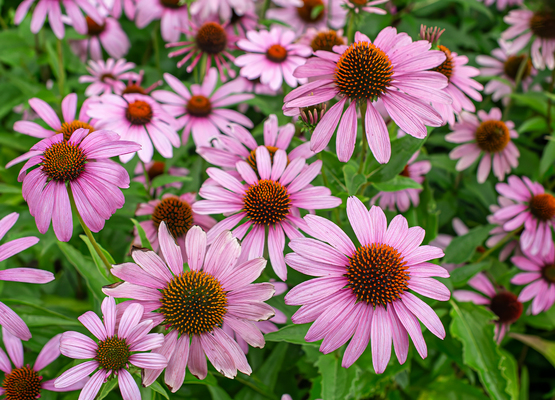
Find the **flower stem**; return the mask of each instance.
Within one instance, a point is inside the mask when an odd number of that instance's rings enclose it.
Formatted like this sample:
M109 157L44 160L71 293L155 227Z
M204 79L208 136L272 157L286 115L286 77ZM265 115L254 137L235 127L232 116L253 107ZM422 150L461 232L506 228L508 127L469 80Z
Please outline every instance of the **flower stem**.
M145 180L145 184L147 193L147 195L152 197L151 192L151 182L146 165L145 164L142 160L139 160L143 168L143 172Z
M160 22L158 21L156 26L154 30L153 28L152 35L152 41L154 50L156 67L159 73L161 74L160 60L160 52L158 38L158 33L160 29Z
M71 206L72 209L77 216L80 223L85 233L92 245L98 255L102 261L106 269L108 276L110 276L111 263L108 260L94 238L91 231L86 225L83 220L76 206L73 194L70 186L68 184L67 189Z
M63 99L64 94L65 78L65 72L63 58L63 50L62 43L61 39L58 39L57 42L58 67L58 82L60 95Z
M260 19L265 19L265 16L270 4L270 0L264 0L263 6L262 6L260 15Z
M367 103L368 102L364 101L360 105L361 116L362 122L362 146L360 159L360 163L358 173L362 173L363 172L366 155L368 142L367 144L367 142L365 122L365 117L367 109Z
M515 84L512 93L515 93L520 85L525 70L528 62L528 55L526 54L519 67L516 78L515 79ZM504 111L503 118L506 121L509 116L509 112L511 108L513 102L513 98L511 96L507 105Z
M520 229L517 229L509 233L500 241L495 245L489 249L484 252L476 261L476 263L478 263L482 261L488 256L495 251L501 247L511 239L512 239L519 230Z
M347 36L348 44L352 44L354 42L355 30L355 20L356 16L355 12L351 11L350 13L349 20L347 28Z
M548 133L551 134L553 130L552 127L552 113L551 109L552 107L552 99L550 96L548 99L547 117ZM549 94L553 94L553 92L555 81L555 68L552 72L551 79L548 90Z

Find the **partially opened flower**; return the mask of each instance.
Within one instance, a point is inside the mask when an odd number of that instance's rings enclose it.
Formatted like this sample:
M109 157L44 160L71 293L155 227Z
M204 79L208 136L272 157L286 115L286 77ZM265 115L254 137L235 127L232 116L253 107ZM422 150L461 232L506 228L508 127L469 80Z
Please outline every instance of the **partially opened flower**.
M191 132L196 146L210 146L211 140L219 136L221 132L226 132L230 123L240 124L248 128L252 128L253 124L249 118L238 112L227 108L232 105L254 98L253 94L243 93L244 83L236 79L227 83L216 89L218 74L216 68L211 68L206 75L202 85L192 84L190 90L179 80L166 72L163 77L167 83L176 93L165 90L158 90L152 93L153 98L163 103L162 107L177 120L177 126L183 127L182 142L186 143Z
M532 255L540 254L544 256L553 251L552 227L555 220L555 197L547 193L542 185L536 182L532 182L527 176L520 178L513 175L508 178L507 183L497 183L496 190L502 196L514 202L504 205L500 202L500 208L492 214L495 220L503 221L503 229L508 233L524 227L520 239L520 246L523 251Z
M349 46L335 46L335 52L319 51L303 65L297 68L293 76L300 78L310 78L310 82L290 92L285 98L284 112L287 116L297 113L299 108L312 106L329 101L339 95L340 100L327 111L314 130L311 140L311 150L321 152L328 144L338 125L337 142L337 154L340 161L345 162L351 158L355 147L357 132L357 103L364 113L367 141L378 163L387 163L391 155L391 147L388 130L383 118L376 109L375 102L380 99L394 122L405 132L418 138L424 138L427 134L426 126L441 126L442 117L429 105L429 101L451 103L451 98L441 90L448 84L446 77L439 73L427 70L437 66L445 60L445 55L440 51L430 51L431 44L425 41L412 42L406 33L397 33L396 28L388 27L380 31L374 43L358 31L355 36L355 42Z
M419 195L422 189L414 189L411 188L398 191L390 192L380 192L372 198L371 203L373 206L379 199L379 206L383 209L388 209L392 211L396 211L396 207L400 212L405 212L410 208L411 202L416 208L419 204ZM409 178L420 184L424 183L424 177L431 169L431 162L425 160L416 162L419 152L416 152L409 160L407 164L399 175Z
M185 168L172 166L168 168L165 162L161 161L152 161L144 164L144 169L142 163L138 163L134 171L136 176L132 180L143 183L148 190L155 178L164 174L177 177L185 177L189 172L189 170ZM180 190L183 184L182 182L177 181L161 186L158 189L150 188L150 195L159 195L162 190L172 187Z
M220 0L216 1L210 0L195 0L191 6L191 14L197 18L204 19L217 14L222 21L229 21L235 16L243 16L248 12L252 12L254 9L254 5L253 0Z
M62 5L64 5L65 10L75 29L79 34L87 34L87 23L81 11L82 10L98 24L102 24L102 17L92 3L87 0L67 0L61 1L43 0L24 0L19 4L14 17L14 22L17 26L22 22L31 7L36 1L37 4L34 10L30 26L31 32L35 34L39 32L48 16L50 26L58 39L64 39L65 31L62 15Z
M48 103L38 98L31 98L28 103L38 115L51 129L47 129L35 122L23 120L15 122L13 129L17 132L40 138L48 138L63 132L64 140L68 140L77 129L86 129L91 133L95 131L96 123L87 114L88 108L90 104L90 100L85 100L76 120L78 97L74 92L64 97L61 104L62 114L64 122L62 123L56 113Z
M217 22L212 21L208 21L201 24L197 24L191 21L188 26L182 30L190 38L186 41L170 43L165 46L169 48L184 46L183 48L169 53L169 57L173 57L185 55L177 64L179 68L189 61L191 61L186 70L189 74L204 56L206 56L206 70L212 66L212 58L216 66L221 80L226 82L227 76L234 78L236 73L229 64L227 60L234 62L235 58L229 51L233 49L238 37L226 30L227 22L222 25Z
M51 221L57 238L61 241L68 241L72 238L73 226L72 209L68 192L72 193L77 209L87 227L96 233L102 229L106 220L125 204L125 199L119 188L129 188L129 176L125 169L108 158L139 151L140 146L134 142L120 140L120 136L110 131L98 130L91 133L86 129L79 128L73 133L68 140L64 140L64 135L60 134L44 139L32 147L29 152L9 163L7 167L24 160L28 160L22 168L18 180L23 183L22 193L29 206L29 212L35 218L38 229L43 234L47 232Z
M89 311L79 317L79 321L96 337L97 341L78 332L70 331L63 333L60 342L60 351L64 356L79 360L89 360L69 369L55 380L54 386L59 389L67 388L87 377L94 372L83 388L80 396L81 400L93 400L108 378L117 379L122 396L124 400L141 399L139 388L129 370L131 366L145 369L150 368L166 368L167 360L163 355L148 351L161 347L164 342L164 335L157 333L148 334L154 326L153 320L142 320L144 309L142 305L136 304L130 305L123 314L119 323L116 328L116 303L112 297L106 297L102 303L103 322L94 312Z
M129 71L135 67L134 63L128 62L124 59L115 60L110 57L107 61L97 60L99 61L89 60L87 70L91 75L84 75L79 78L79 83L90 83L84 94L88 97L114 93L121 94L125 88L124 80L128 79L131 73Z
M5 396L6 400L23 400L41 398L44 390L48 391L63 392L79 390L85 385L86 380L79 381L72 385L62 389L54 387L54 379L43 381L43 377L39 374L41 370L45 368L59 357L60 353L60 340L61 334L55 336L46 343L41 350L33 366L24 364L24 352L22 344L19 338L13 336L10 332L3 328L2 331L3 340L8 356L0 347L0 369L6 374L0 390L0 396Z
M216 220L208 216L193 212L192 207L196 200L196 193L185 193L179 196L169 193L162 196L161 200L156 199L152 200L147 203L140 203L137 208L136 216L150 216L149 220L140 222L154 251L158 252L160 248L158 234L160 224L164 222L182 251L185 252L185 239L188 231L194 226L199 226L206 232L216 224ZM134 244L140 247L141 243L140 238L136 232ZM187 255L183 253L183 258L186 259Z
M510 173L512 168L516 168L518 164L519 151L511 139L518 138L513 121L502 121L502 114L499 108L491 108L489 114L483 110L478 111L477 116L466 112L462 112L458 122L453 125L453 132L445 136L445 141L453 143L465 143L453 149L448 156L452 159L459 159L455 169L459 171L467 169L483 154L482 158L478 166L477 179L479 183L484 183L489 176L493 163L493 172L500 182L505 179L505 174Z
M144 162L151 162L154 153L153 144L157 151L165 158L171 158L173 154L173 147L180 147L180 141L175 126L175 121L152 97L141 94L129 93L121 96L113 95L105 95L90 104L88 115L96 119L99 128L117 131L125 139L132 140L140 144L141 148L138 152L139 159ZM134 152L120 156L120 161L126 163L134 157Z
M526 252L521 256L512 256L511 262L524 272L519 273L512 278L511 283L518 285L526 285L520 293L518 297L519 301L524 302L532 300L531 309L531 314L536 315L551 308L555 302L555 251L552 244L550 250L544 255L539 254L533 255Z
M202 146L197 148L197 152L207 161L217 166L229 169L234 169L237 162L242 160L246 160L252 168L256 168L256 150L259 146L252 134L247 130L241 126L232 123L228 132L222 134L216 139L212 141L212 147L208 147ZM268 150L272 159L278 149L287 150L295 133L295 126L290 123L280 127L276 115L271 114L264 123L264 145ZM310 143L304 143L290 151L287 155L287 159L290 161L298 157L309 158L315 154L309 149Z
M135 263L127 263L114 266L111 271L116 276L125 281L103 289L106 294L131 299L148 306L155 315L160 315L167 330L163 346L153 351L163 355L169 360L165 375L165 382L174 393L183 385L187 366L192 374L201 380L207 376L206 356L215 368L229 379L235 377L238 370L246 374L251 374L251 368L241 348L221 327L224 323L251 346L264 347L264 338L253 322L266 320L274 315L273 308L263 302L274 294L274 287L269 283L251 283L260 276L267 262L261 257L243 263L237 261L242 251L239 241L228 231L223 231L208 248L206 234L199 226L191 228L185 240L188 268L184 268L182 253L163 221L158 232L162 258L152 251L136 250L131 253ZM143 385L148 386L164 371L161 367L146 370L143 375Z
M131 45L129 40L126 34L121 27L117 19L107 16L102 16L102 22L98 23L87 15L86 19L87 27L86 38L81 40L69 40L70 45L75 54L77 54L84 63L89 58L99 61L103 60L102 47L109 56L118 59L126 55Z
M343 6L343 0L302 0L299 2L289 2L289 4L284 3L282 8L273 8L267 11L266 16L267 19L274 19L282 22L291 27L298 37L312 27L318 29L328 25L333 29L341 29L345 24L347 11Z
M47 283L54 280L54 276L51 272L32 268L8 268L0 271L0 281L9 281L31 283ZM28 328L21 318L12 310L4 304L0 302L0 325L13 335L22 340L28 340L32 337ZM35 237L22 237L0 245L0 263L16 254L17 254L38 243L39 239ZM19 219L19 214L14 212L0 219L0 241Z
M484 273L479 273L468 281L468 285L482 294L479 294L473 291L463 290L454 290L453 297L459 301L469 301L479 305L486 305L497 317L495 331L495 339L497 343L501 343L511 324L517 321L520 317L523 310L523 306L516 295L502 288L496 289Z
M284 79L289 87L296 87L298 83L304 83L304 79L297 79L292 72L300 65L303 65L312 52L309 46L293 42L295 38L295 32L278 27L274 27L269 31L264 30L247 32L246 38L238 41L237 46L248 53L237 57L235 64L241 68L240 75L248 79L260 79L261 83L266 84L273 90L278 90L282 85Z
M320 209L330 209L341 205L341 199L331 196L331 191L327 187L310 185L322 169L322 161L319 160L307 166L305 158L299 157L288 163L286 151L279 149L273 154L273 160L266 146L259 146L255 152L255 169L246 161L238 161L236 165L239 179L228 172L215 168L208 168L207 173L212 180L204 183L199 192L200 196L207 200L197 201L193 206L193 211L202 214L225 214L226 218L214 226L208 233L208 243L212 243L223 230L234 228L233 235L242 241L243 250L241 260L262 257L266 241L272 267L279 278L285 281L288 276L284 258L285 235L291 239L303 236L298 230L299 224L304 224L300 216L300 208L311 210Z
M504 18L504 22L510 25L508 29L502 33L501 37L504 41L514 39L509 45L509 54L516 54L525 47L532 39L531 56L534 67L540 70L547 68L551 70L555 69L555 38L553 34L553 26L555 26L555 14L554 10L548 9L541 9L535 12L527 9L517 9L509 12Z
M531 60L523 55L510 55L509 50L510 46L503 40L499 40L500 47L493 50L491 54L493 57L482 55L476 56L476 62L482 66L480 70L480 76L487 76L498 77L510 82L512 86L502 81L495 79L490 80L485 86L484 91L485 94L492 94L492 100L497 101L503 98L503 104L506 106L509 100L509 96L513 91L517 76L522 63L526 61L526 65L522 71L521 80L523 92L528 91L535 75L537 75L537 70L533 68ZM532 90L537 89L541 90L539 86L535 86Z
M421 246L426 231L419 227L408 228L407 220L401 215L397 215L388 226L385 213L375 205L369 211L356 197L349 197L347 204L347 216L359 242L357 247L335 223L321 217L308 215L304 218L308 226L307 232L316 239L302 238L292 240L290 246L294 252L286 255L287 264L302 273L319 277L304 282L291 289L285 297L286 304L303 306L292 316L293 323L302 324L314 321L304 339L309 342L323 339L320 351L327 354L341 347L351 339L343 356L342 366L346 368L352 365L365 350L370 341L374 369L376 373L384 372L390 359L393 341L396 356L402 365L406 360L409 348L409 334L421 358L427 357L426 343L423 337L419 321L425 325L430 332L441 339L445 337L444 327L433 309L412 292L441 301L449 300L450 293L446 286L431 277L448 277L449 273L443 268L428 261L444 256L442 249L427 245Z
M160 20L160 29L163 40L167 42L173 42L179 40L182 31L188 29L190 24L187 5L179 0L137 0L135 22L138 28L142 29L155 20Z

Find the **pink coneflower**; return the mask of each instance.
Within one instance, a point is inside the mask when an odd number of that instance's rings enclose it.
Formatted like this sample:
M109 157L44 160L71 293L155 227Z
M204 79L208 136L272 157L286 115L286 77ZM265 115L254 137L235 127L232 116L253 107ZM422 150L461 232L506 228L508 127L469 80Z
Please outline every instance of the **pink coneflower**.
M479 102L483 100L478 90L483 90L483 86L472 78L481 74L477 68L466 65L469 61L467 56L460 55L450 51L445 45L437 45L439 39L444 30L438 32L437 29L427 28L422 24L420 34L421 38L428 40L432 44L436 45L438 50L442 51L445 55L445 61L440 65L432 69L442 74L448 79L448 85L444 90L452 99L452 103L438 102L433 99L430 99L435 109L441 114L444 123L454 124L455 120L455 114L459 114L463 110L471 112L476 112L475 106L467 96Z
M170 58L186 54L177 64L178 69L190 60L192 60L185 70L190 73L202 58L206 54L206 70L211 67L213 58L222 81L226 81L227 77L235 78L235 72L229 64L227 60L234 62L235 58L230 52L238 38L237 36L226 31L227 22L222 25L217 22L212 21L208 21L198 25L191 21L187 27L182 30L190 39L181 42L169 43L165 47L170 48L184 46L183 48L169 53Z
M0 281L10 281L30 283L47 283L54 280L54 276L51 272L32 268L11 268L0 271ZM0 325L21 340L30 340L31 334L28 328L21 318L12 310L4 304L0 302ZM16 254L17 254L38 243L39 239L35 237L22 237L0 245L0 263ZM0 219L0 241L4 236L11 229L19 217L19 214L14 212Z
M144 70L140 70L138 74L136 73L130 73L127 78L128 81L127 84L120 94L136 94L149 95L152 90L164 83L160 80L155 82L149 86L145 88L142 86L144 77Z
M555 68L555 38L553 34L553 27L555 24L555 13L550 9L534 11L526 9L511 10L504 18L504 22L512 26L502 33L501 38L505 40L515 39L509 45L509 52L514 55L524 48L532 38L531 56L534 67L541 70L547 68L551 70Z
M192 84L189 91L181 81L168 73L164 73L164 78L167 83L176 93L164 90L158 90L152 93L152 97L164 104L161 106L171 115L177 119L177 126L183 127L182 142L186 143L191 132L196 146L209 146L212 139L218 137L221 132L226 132L230 123L237 123L251 129L254 125L249 118L236 111L227 109L226 107L252 99L254 95L243 93L243 83L237 79L223 85L215 91L218 74L216 68L211 68L206 75L202 85Z
M555 258L554 247L552 243L549 250L544 256L538 255L532 255L525 252L523 256L512 256L511 262L525 272L517 274L512 278L511 283L518 285L527 285L519 294L518 301L525 302L533 299L531 306L531 311L534 316L543 311L549 310L555 302Z
M412 42L405 33L398 34L395 28L387 27L380 32L373 44L366 35L359 32L355 34L355 42L348 47L335 46L335 53L320 51L304 65L297 68L294 75L299 78L310 78L311 82L294 90L285 97L284 112L292 109L312 106L329 101L338 95L342 98L327 111L314 130L311 140L311 150L321 152L328 144L338 124L337 143L337 154L340 161L345 162L350 159L355 148L357 128L357 103L366 109L365 117L366 136L371 150L378 162L387 163L392 155L389 134L385 123L375 107L376 100L381 99L389 115L402 130L415 137L424 138L427 134L426 126L441 126L442 118L428 103L432 101L451 103L450 97L441 90L449 83L442 74L426 70L436 67L446 59L442 51L430 51L431 44L424 41ZM343 108L350 101L349 105L343 114Z
M484 183L489 176L493 163L493 174L501 181L505 180L505 175L518 166L519 151L511 140L518 137L513 121L502 121L502 114L499 108L491 108L489 114L482 110L478 111L477 116L466 112L462 112L458 121L452 128L453 132L445 136L445 141L453 143L466 143L454 148L450 153L449 158L459 160L456 166L457 171L462 171L469 167L484 153L478 167L477 177L478 183Z
M237 263L242 247L229 231L223 231L208 248L206 233L199 227L193 227L188 233L185 241L188 269L184 270L181 251L163 221L158 232L159 236L162 258L152 251L136 250L131 254L137 264L129 263L114 266L111 273L125 281L104 289L105 293L116 297L129 298L147 304L161 316L168 331L163 346L153 351L162 354L169 360L164 381L174 393L182 386L187 367L198 379L204 379L207 374L206 356L215 368L228 378L236 377L237 370L250 375L251 369L245 356L238 345L221 327L223 322L252 346L263 347L265 343L263 336L253 323L257 321L266 320L274 315L273 309L265 303L274 293L274 287L269 283L251 283L261 275L267 261L260 257L244 263ZM143 373L143 384L147 386L156 380L163 368L152 368Z
M383 209L388 209L392 211L396 211L396 207L400 212L405 212L410 208L411 202L416 208L419 204L419 195L422 190L420 189L405 189L400 191L390 192L380 192L370 201L373 206L379 199L379 206ZM399 175L410 178L421 185L424 181L424 177L431 169L431 163L428 161L421 161L415 162L420 152L416 152L409 160L407 164L403 170Z
M304 218L308 226L307 232L316 239L302 238L292 240L290 246L294 252L287 254L286 259L289 266L305 274L320 277L302 283L291 289L285 297L286 305L303 305L292 317L293 323L300 324L314 321L304 339L309 342L324 339L319 351L326 354L339 348L352 338L344 353L342 366L346 368L352 365L364 351L370 342L375 373L383 373L390 359L392 340L398 360L402 365L406 360L409 347L409 334L421 358L427 357L427 348L420 327L419 320L436 336L442 339L446 336L444 328L434 310L411 292L442 301L449 300L450 291L432 276L448 277L449 273L443 268L427 261L444 256L442 249L427 245L420 247L426 231L419 227L408 228L407 220L401 215L397 215L391 222L388 229L385 213L378 207L373 205L369 211L361 201L351 196L347 202L347 216L361 246L356 247L344 231L330 221L318 216L308 215Z
M511 324L517 321L520 317L523 310L523 306L516 295L502 288L496 290L490 280L483 273L479 273L467 282L467 284L484 295L479 294L473 291L463 290L454 290L453 297L459 301L469 301L479 305L486 305L497 317L494 336L498 344L501 343ZM554 291L554 301L555 299L555 289Z
M232 124L228 132L219 136L218 138L212 141L212 147L198 147L197 152L207 161L214 165L228 169L234 169L237 162L243 160L247 161L252 168L256 168L256 150L259 145L251 133L244 128L238 125ZM264 145L269 152L272 159L278 149L287 150L295 133L295 126L290 123L283 126L279 127L276 115L271 114L264 124ZM310 143L305 143L295 148L287 154L287 159L291 161L298 157L309 158L315 154L309 149Z
M29 152L11 162L7 166L28 159L19 174L18 180L23 182L22 193L29 206L29 212L35 219L39 231L43 234L48 231L51 219L56 237L61 241L69 241L72 236L73 228L72 212L66 183L68 183L78 211L87 227L98 233L104 226L105 221L120 208L124 205L125 199L119 188L129 188L129 177L124 168L108 158L138 151L141 147L135 142L119 140L120 136L111 131L99 130L91 133L86 129L77 129L68 140L64 140L64 135L60 134L44 139L32 147ZM30 172L26 171L33 168Z
M245 11L242 15L238 15L234 11L229 22L225 29L229 34L238 36L239 38L243 38L246 36L246 32L251 30L255 30L259 27L258 20L258 16L254 11Z
M85 385L86 381L82 380L66 388L60 389L54 387L54 380L43 381L43 377L38 373L45 368L59 357L60 353L59 347L61 334L55 336L47 342L41 350L37 358L33 367L24 364L24 352L22 344L19 338L13 336L10 332L3 328L2 331L3 341L9 357L0 348L0 369L6 374L0 390L0 396L6 396L6 400L20 400L40 398L43 390L58 392L63 392L79 390Z
M196 200L196 193L185 193L179 196L172 194L166 194L162 196L161 200L152 200L147 203L139 203L136 213L137 216L149 216L150 219L139 223L143 228L154 251L158 252L160 247L159 243L158 232L161 222L165 223L169 231L172 235L184 253L185 249L185 241L187 233L193 226L200 226L203 230L208 231L216 224L216 220L208 216L198 214L191 209ZM141 242L140 237L136 234L134 244L140 247ZM187 255L183 253L183 258L186 259Z
M177 0L138 0L136 8L136 13L135 22L138 28L143 29L154 20L161 20L160 24L161 34L164 41L169 42L173 42L179 40L182 31L188 29L190 23L188 15L187 5Z
M89 105L88 115L97 119L97 126L103 129L108 129L116 131L121 135L123 139L128 139L139 143L142 147L138 152L139 159L144 162L151 162L153 155L153 145L164 158L171 158L173 154L173 147L180 147L180 141L175 127L176 121L151 97L143 94L129 93L121 96L113 95L105 95ZM126 163L134 157L134 152L120 156L120 161Z
M171 176L180 177L186 176L189 172L189 170L185 168L172 166L168 168L166 167L166 163L162 161L152 161L144 164L146 170L146 175L142 163L138 163L134 171L135 175L136 175L133 180L144 184L146 189L149 188L155 178L166 173ZM171 187L179 190L183 186L182 182L172 182L155 189L151 187L150 194L158 196L162 190ZM146 181L148 176L148 182Z
M487 6L491 6L495 3L498 10L499 11L501 11L508 7L510 7L520 5L523 3L523 0L484 0L484 4Z
M509 217L497 218L495 217L495 213L502 208L515 205L515 202L503 196L498 196L498 201L499 205L493 204L489 206L490 211L492 214L487 217L488 222L493 225L497 225L488 233L491 235L486 242L487 248L492 248L505 239L509 233L504 230L503 225L513 217L509 213ZM502 263L514 252L515 255L522 255L518 239L512 239L507 242L499 254L499 259Z
M503 99L504 106L508 102L510 94L513 92L516 78L520 67L525 58L525 55L509 55L509 45L504 40L499 40L500 48L494 49L491 53L493 57L482 55L476 56L476 62L484 67L480 69L480 76L492 76L501 78L510 82L513 85L509 85L499 80L495 79L490 80L486 85L484 89L484 94L492 94L492 100L497 101ZM527 64L523 71L521 79L523 92L528 91L535 75L537 75L537 71L532 65L531 61L527 59Z
M216 168L208 168L206 172L214 182L205 182L198 193L204 198L193 205L193 211L202 214L215 214L224 213L227 217L212 228L208 233L208 242L212 243L222 230L236 227L233 232L234 236L243 241L243 250L241 261L263 256L266 240L272 267L279 278L283 280L287 279L287 271L284 259L285 234L290 240L302 236L298 230L299 224L303 225L300 215L300 208L312 210L335 208L341 204L341 199L331 196L331 191L326 187L310 185L311 181L319 174L322 167L322 161L318 160L305 168L306 160L300 156L288 164L287 153L279 148L272 156L265 146L260 146L256 149L254 158L256 169L252 167L248 161L239 161L236 165L240 178L236 178L231 174ZM246 222L240 224L245 218Z
M229 21L235 16L241 16L248 12L252 12L254 9L254 5L253 0L220 0L216 1L210 0L195 0L191 6L191 14L202 20L214 15L218 15L221 20L225 21Z
M135 64L122 59L116 61L110 58L105 62L101 60L95 61L91 59L88 63L87 69L90 75L84 75L79 78L79 83L90 83L84 94L88 97L114 93L121 94L126 86L123 81L129 78L132 73L128 72L135 67Z
M43 25L48 14L48 17L50 26L58 39L64 39L65 31L62 15L61 5L63 4L67 14L71 21L73 26L78 33L83 34L87 34L87 22L81 12L81 9L98 24L102 24L102 17L91 2L87 0L65 0L61 1L43 0L24 0L19 4L14 17L14 22L17 26L22 22L32 5L37 1L37 4L34 10L30 26L31 32L35 34L39 32Z
M544 187L540 184L532 181L526 176L520 178L513 175L508 178L507 183L498 183L495 188L499 194L516 203L504 206L500 203L501 207L492 216L499 221L504 221L503 228L507 233L524 227L520 240L520 246L525 253L546 255L553 249L552 228L555 217L555 197L545 192Z
M13 129L17 132L39 138L48 138L63 132L64 140L68 140L75 131L80 128L89 130L89 133L94 132L96 125L96 121L91 121L91 118L87 115L88 107L90 104L90 100L85 100L76 120L78 96L74 93L68 95L63 99L61 104L62 114L64 122L62 123L56 113L49 104L38 98L31 98L28 103L38 115L52 130L47 129L34 122L24 120L18 121L14 124Z
M296 43L292 43L295 38L295 33L290 30L285 30L279 27L275 27L268 31L264 30L247 32L246 39L242 39L237 42L237 46L249 53L240 56L235 60L235 64L241 68L240 75L248 79L254 79L259 78L262 84L267 84L272 90L277 90L281 87L283 80L291 87L296 87L298 83L304 83L305 79L298 79L294 77L293 72L297 67L305 63L307 57L312 54L311 48L305 45Z
M291 27L298 37L308 30L311 27L318 29L329 25L332 29L341 29L345 24L347 10L344 8L341 0L302 0L302 5L298 4L283 4L283 8L276 8L268 10L266 14L266 18L272 20L272 19L280 21ZM320 6L320 11L315 14L314 9Z
M141 399L139 388L129 371L130 366L146 369L155 368L166 368L167 360L163 355L152 352L146 353L163 345L165 335L157 333L149 334L155 323L151 320L141 320L144 312L144 307L139 304L130 305L123 314L119 324L116 329L116 304L114 298L108 297L102 301L103 322L94 312L88 311L77 319L99 340L96 341L78 332L71 331L63 333L60 342L60 351L64 356L79 360L89 360L69 369L56 379L54 384L56 388L64 388L70 386L94 373L83 388L80 396L80 400L93 400L103 384L111 374L116 375L123 399Z
M101 0L102 4L110 11L110 13L114 18L119 19L122 13L122 9L124 10L125 14L129 20L133 20L135 16L135 8L136 10L135 0Z
M389 0L372 0L374 1L366 0L343 0L344 5L351 9L356 13L366 12L367 13L372 13L382 15L384 15L388 12L378 7L374 7L387 2Z
M323 27L318 30L314 28L309 28L303 36L299 39L298 43L310 46L314 52L321 50L332 52L334 46L343 46L348 42L343 35L343 30L341 29L337 31L326 28L328 27Z
M117 59L126 55L131 45L129 40L126 34L121 27L117 19L107 16L102 18L102 22L98 23L88 16L86 17L87 29L86 38L81 40L68 40L73 52L78 55L84 63L90 55L91 59L96 61L103 60L102 46L109 56Z

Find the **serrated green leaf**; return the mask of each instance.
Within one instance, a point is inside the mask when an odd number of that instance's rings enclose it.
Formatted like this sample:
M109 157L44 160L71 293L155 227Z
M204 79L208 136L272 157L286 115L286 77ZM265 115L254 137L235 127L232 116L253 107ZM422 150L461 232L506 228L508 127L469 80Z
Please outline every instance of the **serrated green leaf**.
M448 246L445 251L446 256L443 261L445 263L452 263L457 264L466 262L472 257L478 246L482 245L488 236L492 227L488 225L484 226L480 226L470 230L466 235L455 237Z
M487 400L488 398L481 390L468 384L464 381L453 376L454 377L442 377L428 386L421 393L417 400Z
M537 351L541 354L555 367L555 342L545 340L537 336L517 333L510 333L509 336L520 341L525 344L531 347Z
M146 234L143 228L140 224L136 219L131 218L131 220L138 232L139 237L141 241L141 246L150 250L153 250L152 246L146 235Z
M385 192L394 192L406 189L423 189L422 185L418 183L412 179L408 177L397 175L392 180L385 182L372 182L373 186L380 191Z

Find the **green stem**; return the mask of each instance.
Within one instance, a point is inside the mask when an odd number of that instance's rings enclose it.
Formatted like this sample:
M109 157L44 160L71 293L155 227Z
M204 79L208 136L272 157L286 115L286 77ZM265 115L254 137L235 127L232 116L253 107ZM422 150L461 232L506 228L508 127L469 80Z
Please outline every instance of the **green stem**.
M519 67L516 78L515 79L515 84L512 93L515 93L520 85L522 78L528 62L528 55L526 54ZM507 105L507 106L504 111L503 119L506 120L509 116L509 112L511 108L513 102L513 98L511 96Z
M57 41L58 69L59 69L58 78L58 82L60 95L63 99L65 93L64 89L65 83L65 72L63 58L63 51L62 42L59 38Z
M551 112L552 104L552 98L550 97L549 96L548 101L547 117L548 133L552 134L553 129L552 131L552 110ZM555 81L555 68L552 72L551 81L548 88L549 94L553 94L553 92Z
M356 15L355 13L351 11L347 28L347 39L349 44L351 44L354 42L355 30L355 21Z
M204 78L206 74L207 66L207 53L203 54L199 62L199 64L198 66L200 70L199 80L199 84L201 84L202 85Z
M360 105L361 116L362 122L362 133L363 131L362 140L362 146L360 159L360 163L358 173L362 173L364 168L364 164L366 156L367 148L368 143L367 142L365 122L365 117L367 109L367 103L368 102L364 101Z
M140 161L143 168L143 172L145 180L146 189L148 197L149 196L151 196L151 182L150 178L148 174L148 171L145 164L141 159Z
M484 252L476 261L476 263L478 263L482 261L488 256L495 251L501 247L511 239L512 239L519 230L520 229L516 229L505 236L502 240L492 247Z
M102 261L106 269L108 276L110 276L111 272L110 273L111 265L108 260L94 238L91 231L86 225L83 220L76 206L73 194L70 186L68 184L67 189L71 206L72 209L77 216L81 226L96 252Z
M265 0L261 9L260 18L261 19L265 19L265 16L270 4L270 0Z
M162 73L160 65L160 52L158 38L158 33L160 29L160 22L158 21L156 26L154 30L153 28L152 35L152 40L155 56L155 61L156 67L159 73L162 74Z

